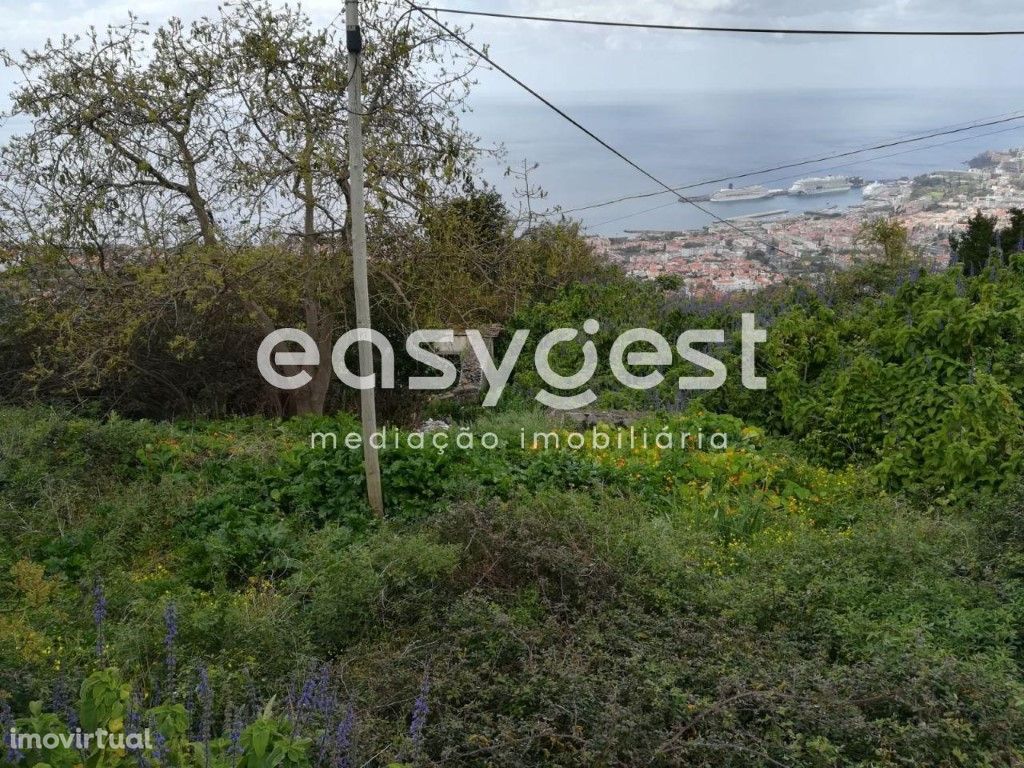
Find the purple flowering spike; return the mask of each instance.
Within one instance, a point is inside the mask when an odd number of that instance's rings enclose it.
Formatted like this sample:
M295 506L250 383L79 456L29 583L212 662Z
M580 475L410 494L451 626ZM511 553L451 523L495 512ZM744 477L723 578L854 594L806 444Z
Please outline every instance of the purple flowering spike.
M228 749L229 754L233 756L239 757L244 753L240 743L243 729L243 724L241 714L241 708L234 708L230 723L229 737L230 745Z
M317 681L314 705L315 710L321 715L328 718L333 714L337 703L331 689L331 675L329 666L325 663L321 668Z
M143 705L141 699L138 694L134 694L132 697L126 720L126 735L139 734L142 732L142 713ZM136 762L138 768L147 768L150 764L147 758L144 750L137 747L130 747L127 751L135 756Z
M163 764L166 762L169 752L167 746L166 737L156 728L155 723L152 723L153 743L153 755L157 762Z
M424 741L424 730L429 712L429 698L430 684L429 673L425 673L421 685L419 694L414 703L409 732L413 747L413 754L418 757L422 752Z
M62 672L59 677L54 686L51 698L51 705L53 712L61 716L72 730L77 726L76 714L72 705L72 693L68 685L66 675Z
M302 714L312 709L315 703L317 680L314 678L308 678L303 684L296 706L297 714L301 719Z
M352 756L352 737L355 724L355 713L354 708L351 704L347 710L345 718L338 723L334 731L333 748L331 752L330 768L352 768L353 763Z
M4 699L0 699L0 727L4 736L4 756L5 762L14 765L20 762L24 756L17 748L13 740L9 735L11 730L14 726L14 716L8 701L5 697Z

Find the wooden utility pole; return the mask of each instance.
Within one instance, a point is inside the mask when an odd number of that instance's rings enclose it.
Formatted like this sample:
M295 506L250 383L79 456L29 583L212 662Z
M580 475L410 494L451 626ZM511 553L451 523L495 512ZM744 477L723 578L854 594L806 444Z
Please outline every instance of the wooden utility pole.
M367 268L367 239L365 217L365 200L362 95L362 70L361 55L363 47L357 0L346 0L347 46L349 57L348 101L350 202L354 289L356 307L357 327L368 331L372 328L370 312ZM384 511L378 451L370 442L377 431L375 405L375 381L374 387L360 390L364 464L369 504L375 515L382 516ZM373 348L368 337L358 343L360 377L374 377Z

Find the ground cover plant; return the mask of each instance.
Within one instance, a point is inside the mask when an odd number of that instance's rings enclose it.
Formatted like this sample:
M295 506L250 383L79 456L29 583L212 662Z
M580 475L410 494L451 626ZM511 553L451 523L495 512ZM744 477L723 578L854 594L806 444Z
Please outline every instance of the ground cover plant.
M483 452L384 450L384 483L395 514L377 521L363 507L357 452L309 447L309 432L355 428L351 418L162 423L89 419L47 409L5 410L0 430L4 600L0 686L7 692L6 727L64 732L105 724L114 733L150 726L158 741L149 749L7 751L10 765L390 765L944 765L1005 765L1017 760L1024 724L1020 625L1019 502L996 496L938 514L885 491L874 472L818 466L798 447L732 417L709 415L697 407L651 418L647 427L729 433L728 450L520 448L520 430L568 433L574 427L537 416L483 416L471 428L500 435L501 447Z

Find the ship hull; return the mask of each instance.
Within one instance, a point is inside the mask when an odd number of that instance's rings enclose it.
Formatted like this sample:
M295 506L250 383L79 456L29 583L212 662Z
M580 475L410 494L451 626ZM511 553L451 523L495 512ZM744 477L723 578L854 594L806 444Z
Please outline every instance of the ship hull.
M772 196L769 194L762 194L760 195L740 196L720 197L716 195L711 196L710 201L718 203L741 202L767 199Z
M843 187L815 190L802 190L792 191L788 194L795 196L816 196L839 193L843 193L851 190L852 186L848 187Z
M732 189L723 189L711 195L710 201L718 203L739 202L760 200L767 199L773 196L773 191L761 186L751 186L751 187Z

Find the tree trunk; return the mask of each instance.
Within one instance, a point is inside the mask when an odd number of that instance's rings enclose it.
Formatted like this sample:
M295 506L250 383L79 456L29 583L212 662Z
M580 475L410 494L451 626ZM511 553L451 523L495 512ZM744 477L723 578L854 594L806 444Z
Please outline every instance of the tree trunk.
M298 391L294 400L295 415L323 415L329 391L333 370L331 361L333 329L329 320L324 318L321 305L317 297L316 264L317 254L316 245L315 196L311 163L312 138L307 136L307 149L300 160L301 192L296 184L298 195L304 206L304 225L302 243L302 252L305 271L303 305L307 331L316 341L320 356L320 365L312 373L313 379L309 385Z
M333 368L331 362L331 355L333 347L329 332L325 338L317 338L317 344L320 355L320 365L314 370L309 371L313 378L311 382L305 387L292 393L288 407L285 411L290 415L298 416L305 415L323 415L330 389Z

